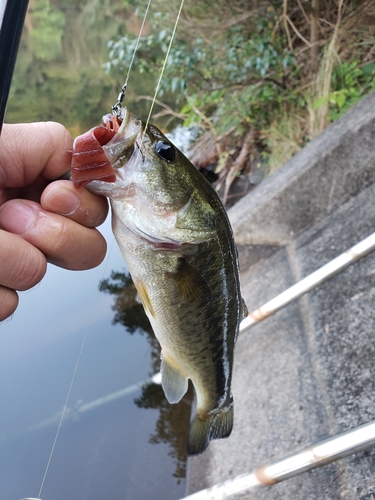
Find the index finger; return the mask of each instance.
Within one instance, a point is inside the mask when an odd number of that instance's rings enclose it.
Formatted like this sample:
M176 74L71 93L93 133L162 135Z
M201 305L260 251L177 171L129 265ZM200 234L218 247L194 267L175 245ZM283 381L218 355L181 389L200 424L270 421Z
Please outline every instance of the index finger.
M49 184L44 191L41 196L40 202L42 207L46 210L69 217L72 220L87 227L96 227L103 223L106 218L108 211L108 205L107 198L93 194L83 188L78 189L74 187L72 181L63 180L59 180Z
M48 180L57 179L70 170L71 155L67 154L68 150L72 148L72 137L64 126L55 122L39 122L26 124L4 124L0 138L0 187L17 188L33 183L37 177L41 176Z

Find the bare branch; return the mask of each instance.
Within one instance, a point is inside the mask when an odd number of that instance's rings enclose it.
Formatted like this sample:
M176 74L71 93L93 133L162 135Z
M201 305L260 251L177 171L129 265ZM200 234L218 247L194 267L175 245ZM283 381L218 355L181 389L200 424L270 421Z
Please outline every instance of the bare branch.
M229 169L226 174L225 181L225 185L223 197L223 204L225 205L227 201L228 197L229 190L237 174L237 173L241 171L249 156L250 152L252 148L254 137L254 133L251 129L246 135L243 142L241 149L236 159L233 164Z
M137 97L136 101L144 100L153 101L164 109L165 110L153 115L154 118L159 118L157 117L165 116L169 114L182 120L186 120L186 115L175 111L169 106L161 101L157 99L155 99L151 96L143 95Z
M285 17L288 23L289 23L293 30L302 41L309 47L311 47L311 43L304 37L302 35L295 26L293 22L291 20L287 14Z
M293 51L293 45L288 25L287 18L288 17L287 12L287 0L283 0L283 15L282 15L284 26L285 31L287 36L289 48L292 53Z

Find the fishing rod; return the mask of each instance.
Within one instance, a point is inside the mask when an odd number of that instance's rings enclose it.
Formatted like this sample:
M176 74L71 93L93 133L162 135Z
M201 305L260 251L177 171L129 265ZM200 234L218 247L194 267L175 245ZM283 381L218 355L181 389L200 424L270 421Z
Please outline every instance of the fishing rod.
M270 486L359 452L375 446L375 420L310 445L284 458L261 465L250 473L242 474L185 497L184 500L223 500L228 499L234 495L266 486ZM318 269L262 306L250 313L242 322L240 326L241 333L249 329L314 288L340 272L375 249L375 232L367 237Z
M279 460L262 465L250 473L240 475L193 494L184 499L189 500L224 500L235 494L241 493L260 487L269 486L341 459L374 446L375 442L375 420L368 423L308 446L299 451ZM375 249L375 232L367 237L271 300L258 309L252 312L242 322L240 328L241 333L270 316L301 296L346 268ZM116 394L91 403L87 407L97 406L103 400L115 398ZM152 377L152 383L160 384L161 376L159 372ZM41 499L28 497L21 500L39 500Z
M375 233L372 234L321 267L320 268L257 309L251 312L241 323L240 328L240 333L277 312L279 310L333 276L344 270L344 269L369 253L375 249Z
M235 495L261 487L273 485L303 473L328 464L374 446L375 442L375 420L366 424L314 444L284 458L262 465L249 474L243 474L188 496L183 500L223 500L228 499Z
M2 127L8 99L10 86L13 74L23 27L29 0L0 0L0 135Z

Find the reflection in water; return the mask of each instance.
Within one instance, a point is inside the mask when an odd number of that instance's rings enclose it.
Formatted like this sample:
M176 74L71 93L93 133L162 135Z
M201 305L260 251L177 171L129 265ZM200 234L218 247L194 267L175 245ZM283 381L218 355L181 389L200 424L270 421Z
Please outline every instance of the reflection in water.
M186 476L186 443L190 417L190 409L193 396L193 391L190 384L188 394L177 404L169 404L160 385L151 384L142 386L142 395L134 401L139 408L152 409L159 409L159 417L156 424L155 432L148 441L153 444L168 443L170 447L169 455L174 459L176 466L174 475L179 481ZM157 373L160 369L160 355L161 349L142 306L138 301L136 289L128 272L124 270L120 272L112 271L110 278L101 282L99 289L114 296L115 300L112 308L115 312L113 323L123 325L132 335L135 331L146 335L151 348L151 374Z
M149 385L161 384L161 379L160 372L149 379L131 385L86 403L84 403L79 399L72 409L67 406L63 408L51 417L25 428L18 430L14 433L1 438L3 442L17 437L54 426L54 427L58 426L64 412L64 424L71 420L77 421L86 413L111 403L124 397L139 391Z
M20 499L38 494L58 425L72 375L87 327L87 313L94 310L86 343L59 436L41 496L43 500L133 500L175 500L184 496L185 480L178 481L174 475L176 462L169 454L170 444L152 445L148 441L154 431L160 413L158 409L143 410L134 404L134 399L142 396L141 382L150 381L150 349L146 333L127 335L122 324L111 325L114 315L111 306L114 301L113 295L98 293L98 283L106 269L122 269L123 259L118 248L113 247L110 262L82 275L50 266L46 277L38 288L23 296L19 309L12 320L0 326L0 500ZM109 218L103 231L108 236L111 232Z
M189 427L189 423L190 409L193 396L193 391L191 385L188 392L182 400L177 404L170 405L165 397L162 387L154 384L142 387L142 397L135 399L136 405L140 408L146 408L159 409L160 414L156 424L155 434L150 437L149 442L153 444L165 443L169 443L170 447L169 455L174 459L176 466L174 476L179 480L186 477L186 459L187 461L186 447L187 431Z
M45 120L55 120L61 122L75 135L82 133L99 122L102 115L109 111L124 81L125 73L112 68L110 73L106 74L102 66L108 59L108 41L122 35L139 34L138 20L125 0L32 0L29 4L7 108L7 122L12 123ZM147 116L148 110L148 101L136 102L136 90L140 94L148 94L155 84L153 76L147 71L141 74L133 67L130 86L127 92L127 103L138 115Z
M99 288L100 290L115 296L115 302L112 308L115 312L113 324L123 324L132 335L138 329L148 333L152 333L152 329L147 317L140 302L137 298L137 291L128 272L124 270L121 272L112 271L110 279L102 281Z

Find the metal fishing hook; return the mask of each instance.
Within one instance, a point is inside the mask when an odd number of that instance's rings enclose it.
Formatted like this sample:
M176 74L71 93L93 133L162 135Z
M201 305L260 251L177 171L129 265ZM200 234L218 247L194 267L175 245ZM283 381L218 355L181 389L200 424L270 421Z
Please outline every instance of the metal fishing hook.
M116 104L111 107L112 111L113 114L118 118L120 118L121 112L120 113L121 105L125 97L125 94L127 86L127 82L125 82L121 89L121 90L118 96Z

